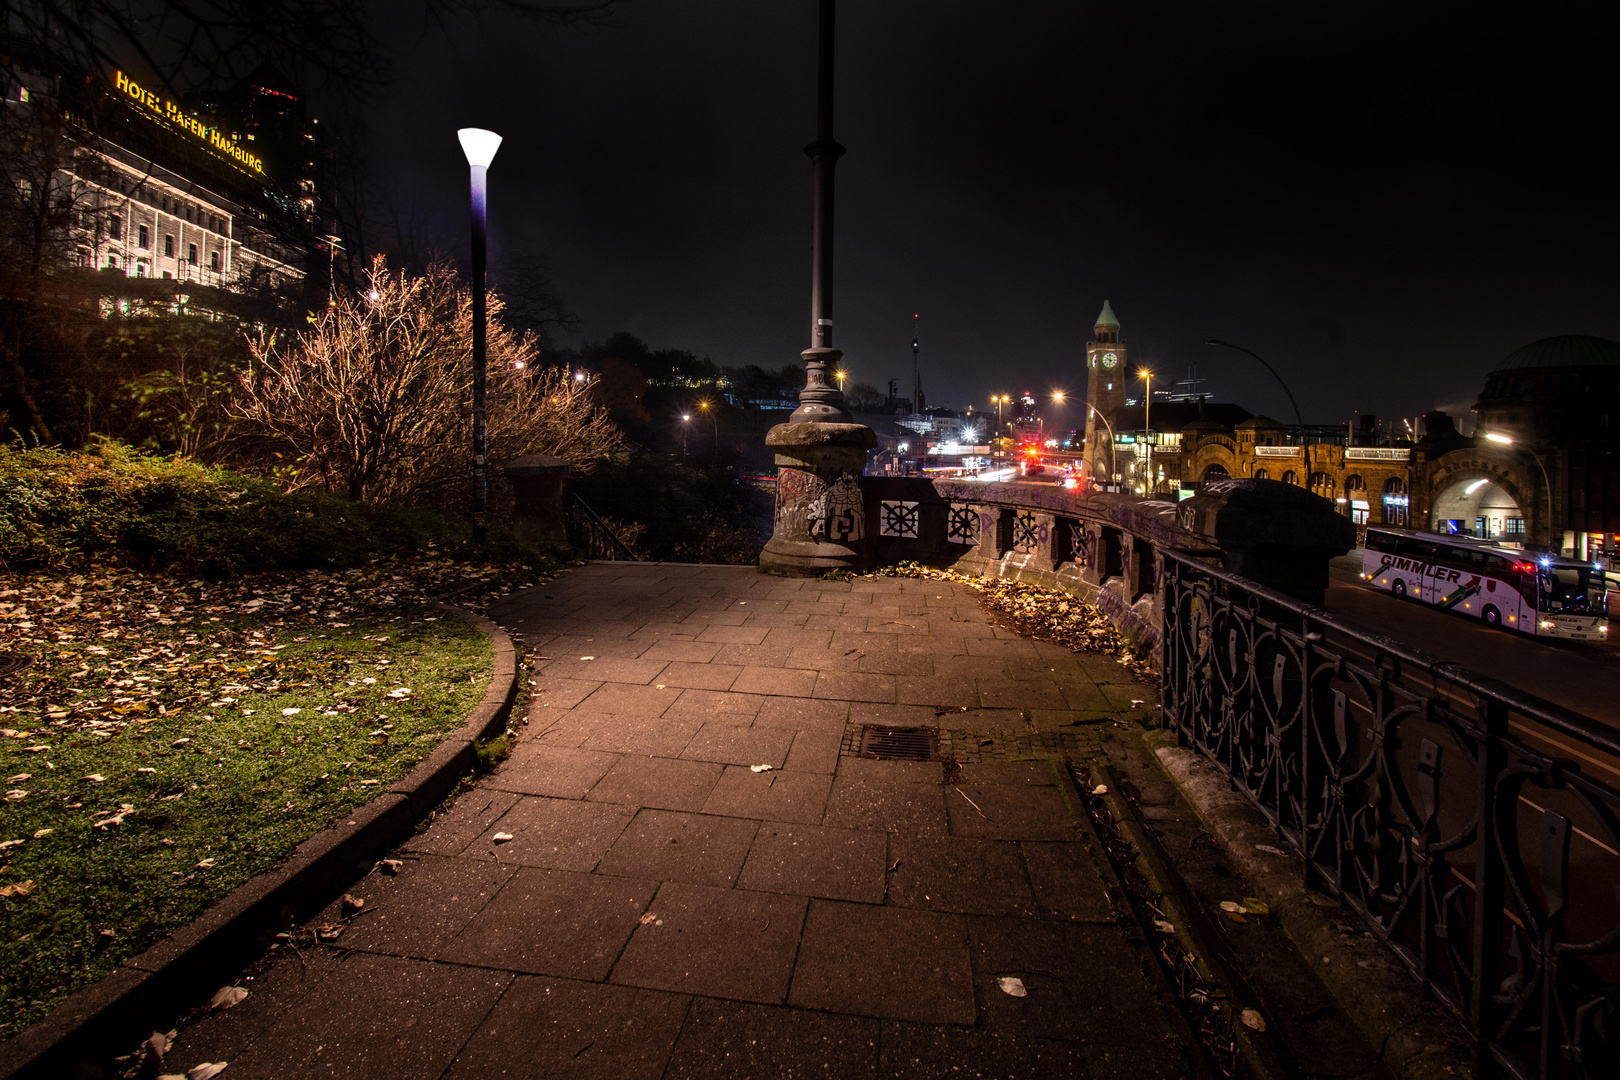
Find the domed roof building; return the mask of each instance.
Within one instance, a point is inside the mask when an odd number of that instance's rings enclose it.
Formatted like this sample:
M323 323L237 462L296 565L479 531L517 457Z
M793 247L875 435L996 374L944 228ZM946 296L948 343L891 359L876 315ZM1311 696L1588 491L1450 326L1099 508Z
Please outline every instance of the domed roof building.
M1473 410L1477 417L1473 447L1437 457L1430 480L1432 525L1470 526L1494 534L1493 523L1499 516L1511 535L1517 520L1524 540L1582 557L1614 547L1613 537L1620 531L1620 437L1620 343L1597 336L1567 335L1540 339L1513 351L1490 371ZM1502 514L1488 513L1492 499Z

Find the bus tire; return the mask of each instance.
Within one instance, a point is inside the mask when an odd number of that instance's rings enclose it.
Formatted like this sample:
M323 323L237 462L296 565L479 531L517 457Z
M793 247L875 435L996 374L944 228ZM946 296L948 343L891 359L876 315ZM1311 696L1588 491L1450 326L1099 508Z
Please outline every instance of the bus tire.
M1501 622L1501 614L1498 608L1494 605L1487 604L1482 610L1481 617L1485 624L1491 627L1499 627Z
M1392 594L1397 598L1405 598L1407 594L1406 584L1403 580L1397 579L1391 586Z

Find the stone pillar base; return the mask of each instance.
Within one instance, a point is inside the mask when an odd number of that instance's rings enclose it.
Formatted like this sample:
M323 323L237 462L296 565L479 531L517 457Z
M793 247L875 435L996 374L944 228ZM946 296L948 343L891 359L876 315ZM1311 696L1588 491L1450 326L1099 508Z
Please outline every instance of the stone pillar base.
M875 432L861 424L806 421L777 425L767 434L766 443L775 450L778 475L774 532L759 558L761 571L788 576L815 576L835 570L862 571L873 562L860 479L866 460L866 451L876 444Z

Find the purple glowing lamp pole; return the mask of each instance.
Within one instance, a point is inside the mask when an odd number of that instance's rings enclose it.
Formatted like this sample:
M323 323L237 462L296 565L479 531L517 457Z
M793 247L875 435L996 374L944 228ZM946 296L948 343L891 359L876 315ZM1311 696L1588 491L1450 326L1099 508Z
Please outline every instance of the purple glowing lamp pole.
M476 541L484 540L487 520L487 469L488 441L486 395L486 226L487 170L502 141L500 135L484 129L464 128L457 133L471 171L471 225L473 292L473 536Z

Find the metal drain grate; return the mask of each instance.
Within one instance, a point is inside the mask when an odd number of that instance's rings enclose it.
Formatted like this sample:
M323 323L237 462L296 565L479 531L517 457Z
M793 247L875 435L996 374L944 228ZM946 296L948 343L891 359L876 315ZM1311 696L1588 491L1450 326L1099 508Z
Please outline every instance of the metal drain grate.
M937 759L937 730L930 728L905 728L874 725L862 725L859 751L860 755L882 759L928 761Z
M6 652L0 652L0 678L4 678L22 671L32 666L34 659L31 655Z

